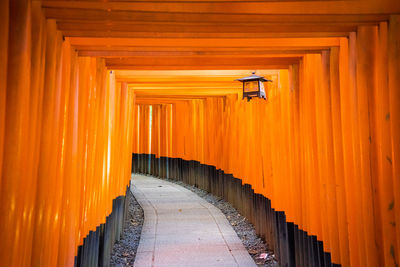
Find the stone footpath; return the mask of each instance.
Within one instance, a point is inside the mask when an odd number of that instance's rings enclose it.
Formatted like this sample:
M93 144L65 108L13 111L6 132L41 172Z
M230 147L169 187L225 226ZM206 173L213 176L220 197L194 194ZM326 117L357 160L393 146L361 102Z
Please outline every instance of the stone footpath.
M145 218L140 241L135 260L135 266L141 267L152 266L241 266L251 267L256 266L234 230L220 210L190 191L178 185L163 180L141 175L133 175L131 190L144 211Z

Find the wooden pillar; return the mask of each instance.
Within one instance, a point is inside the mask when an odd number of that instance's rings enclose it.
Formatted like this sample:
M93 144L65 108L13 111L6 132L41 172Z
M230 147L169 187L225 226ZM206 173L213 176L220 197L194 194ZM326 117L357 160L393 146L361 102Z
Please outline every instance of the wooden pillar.
M359 138L354 139L355 145L359 145L360 154L355 156L360 158L360 176L357 193L360 195L361 205L357 208L361 210L361 218L358 218L358 225L365 230L359 235L362 246L360 246L362 258L366 260L366 266L379 266L378 259L381 259L376 248L374 238L375 234L374 223L375 204L373 198L374 196L372 187L373 183L372 178L372 174L374 176L376 159L374 157L374 152L371 146L372 141L375 137L370 126L372 122L373 108L374 73L376 37L376 27L368 26L359 26L357 33L357 91L358 123L358 134Z
M393 177L394 199L389 203L388 210L394 210L396 215L395 219L397 242L397 252L395 243L390 245L390 253L393 260L397 266L400 264L400 192L400 138L400 133L400 15L390 15L388 38L388 65L389 83L388 81L389 88L390 112L389 116L391 127L391 140L392 152L391 161Z
M46 24L44 16L42 12L41 5L37 2L32 2L32 36L35 36L36 41L32 42L31 63L29 107L29 124L26 126L30 132L29 139L26 149L26 153L27 157L26 162L26 177L30 177L26 181L27 185L34 194L36 194L38 172L38 168L40 148L40 137L41 133L42 111L43 89L44 78L46 46ZM27 236L25 237L28 242L31 241L34 233L34 226L30 229L27 229ZM34 219L36 214L36 210L34 205L31 205L32 210L28 212Z
M6 97L7 79L8 55L8 49L9 33L8 35L9 27L9 0L0 2L0 191L1 189L3 154L3 148L5 128Z
M374 134L373 144L374 150L374 158L372 163L375 163L376 169L373 179L375 189L374 192L377 204L375 218L375 224L377 228L375 235L375 239L385 264L385 266L395 266L393 257L391 253L391 247L395 248L393 251L397 250L396 237L396 228L392 225L395 220L395 209L388 209L394 198L394 191L396 190L393 185L393 177L391 159L392 150L391 143L390 118L389 90L388 87L388 22L382 22L379 27L378 38L375 59L375 83L373 95L373 102L374 108L372 129Z
M156 122L158 121L158 105L152 105L152 130L151 149L151 154L153 154L157 155L158 141L157 130L158 132L158 126Z
M337 47L331 48L330 57L330 86L331 88L330 93L332 124L332 137L334 156L334 168L336 189L337 211L338 226L337 231L339 240L340 254L340 263L344 266L349 266L350 264L349 245L347 219L346 194L346 190L344 178L343 146L342 135L342 130L340 94L340 51L342 47ZM342 42L348 42L343 37ZM333 262L336 263L335 258L333 256ZM333 228L332 231L336 231Z
M72 54L70 72L70 76L65 78L70 80L70 87L68 99L69 99L67 111L68 111L66 127L65 142L64 181L62 195L62 205L60 217L61 225L60 234L60 248L58 253L57 266L73 266L74 262L74 258L78 244L79 244L78 233L80 191L78 189L78 154L76 153L78 149L78 119L75 114L78 114L78 104L79 88L77 85L78 73L77 58L75 54Z
M61 150L61 145L59 136L59 132L63 126L59 119L64 110L64 92L61 83L61 46L62 38L60 33L56 31L56 25L55 21L47 21L47 28L48 36L47 41L44 91L42 107L43 109L41 129L41 138L42 142L40 148L37 191L36 202L36 210L34 235L35 245L32 249L32 260L31 264L34 266L50 266L57 263L58 236L60 223L59 218L61 199L61 194L56 190L50 190L56 188L62 188L62 181L59 176L59 157Z
M161 155L161 146L162 138L161 134L162 114L162 105L158 105L157 110L157 118L155 122L157 127L157 133L156 131L157 139L157 154L159 158Z
M350 262L350 266L360 266L360 259L359 244L357 232L357 225L355 220L357 207L355 195L353 191L355 187L353 180L355 176L355 168L353 159L355 153L352 147L353 140L352 136L354 120L354 103L352 97L354 93L355 61L354 43L355 39L355 33L351 33L350 39L341 39L340 44L339 64L340 86L340 111L342 128L343 160L344 179L346 191L346 203L348 227L348 235ZM351 41L351 49L349 44Z
M9 22L8 54L8 63L1 61L2 71L6 69L3 64L7 64L7 72L1 72L2 78L7 74L7 79L1 81L0 105L4 104L4 95L6 95L5 118L4 114L4 106L0 107L0 118L1 128L4 133L0 133L0 147L4 141L2 164L0 206L0 220L2 239L0 246L0 262L8 263L12 266L24 266L29 265L31 253L29 240L25 239L32 227L32 219L29 215L33 208L35 195L28 186L32 177L25 176L24 170L27 165L27 151L29 132L29 114L31 42L31 1L19 0L21 1L10 1L9 10ZM3 48L7 49L5 43L7 39L7 29L2 29L1 43ZM7 17L7 11L1 10L2 14ZM2 8L7 8L7 4L2 4ZM4 90L5 82L7 83L6 93ZM7 24L0 27L7 27Z
M325 222L326 226L326 238L324 238L324 244L326 244L326 250L332 254L332 262L336 263L340 263L339 237L337 233L338 225L338 217L337 202L335 174L334 157L333 139L331 94L330 71L330 51L322 51L322 71L321 88L316 93L318 100L316 114L318 121L318 132L319 164L320 177L323 182L321 187L325 187L326 193L325 197L327 214L322 210L322 217L328 218Z
M289 137L290 141L290 150L291 170L290 170L292 178L290 187L292 192L291 197L292 214L287 214L287 220L299 223L302 221L302 213L298 206L301 206L301 202L302 196L300 191L301 187L301 180L299 176L300 172L299 145L299 79L299 64L292 64L289 69L289 106L290 112L289 116L290 124Z

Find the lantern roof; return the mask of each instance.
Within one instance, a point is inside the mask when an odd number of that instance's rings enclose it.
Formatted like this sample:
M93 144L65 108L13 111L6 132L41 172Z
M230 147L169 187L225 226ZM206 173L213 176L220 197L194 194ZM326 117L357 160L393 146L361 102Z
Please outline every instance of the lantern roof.
M237 79L236 80L236 81L240 81L242 82L254 80L260 80L264 82L267 81L271 82L273 81L264 78L264 77L253 74L251 75L243 78Z

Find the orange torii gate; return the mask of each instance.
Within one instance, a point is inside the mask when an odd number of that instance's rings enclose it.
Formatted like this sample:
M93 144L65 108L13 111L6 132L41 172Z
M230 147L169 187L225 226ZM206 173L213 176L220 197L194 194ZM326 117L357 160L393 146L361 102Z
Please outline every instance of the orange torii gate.
M272 208L285 214L287 220L321 241L335 264L346 266L397 266L400 262L400 162L400 55L400 3L392 0L290 1L164 1L155 3L146 1L71 1L5 0L0 2L0 262L8 266L72 266L79 247L116 212L112 201L124 195L130 178L131 152L198 162L233 175L271 201ZM268 86L268 101L254 99L250 102L241 100L240 86L234 84L232 76L217 74L219 70L235 71L262 69L275 82ZM203 70L209 73L175 77L171 71ZM144 74L165 71L165 76Z

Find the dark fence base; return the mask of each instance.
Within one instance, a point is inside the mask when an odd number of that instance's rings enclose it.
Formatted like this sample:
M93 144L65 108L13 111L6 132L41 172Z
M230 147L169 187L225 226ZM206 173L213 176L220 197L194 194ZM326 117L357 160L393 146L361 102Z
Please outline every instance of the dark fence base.
M187 184L192 185L209 192L216 196L223 198L230 203L255 226L256 231L259 236L265 240L268 245L274 252L280 266L284 267L295 266L306 267L310 266L321 267L335 267L341 265L332 263L330 253L324 252L322 241L317 240L316 236L309 235L292 222L287 222L285 212L281 211L276 211L271 206L271 201L262 195L254 193L251 185L247 184L242 185L241 179L235 178L231 174L227 174L213 166L205 165L197 161L163 157L157 158L153 155L145 154L133 154L132 161L132 172L135 173L147 174L161 178L165 178L182 181Z
M113 200L112 211L110 215L106 217L106 222L96 227L96 231L90 231L83 241L83 245L79 246L77 255L75 258L75 267L103 267L110 266L111 253L115 242L120 239L128 209L128 204L126 200L126 195L124 196L119 196ZM130 189L128 186L127 189L126 194L128 194Z

